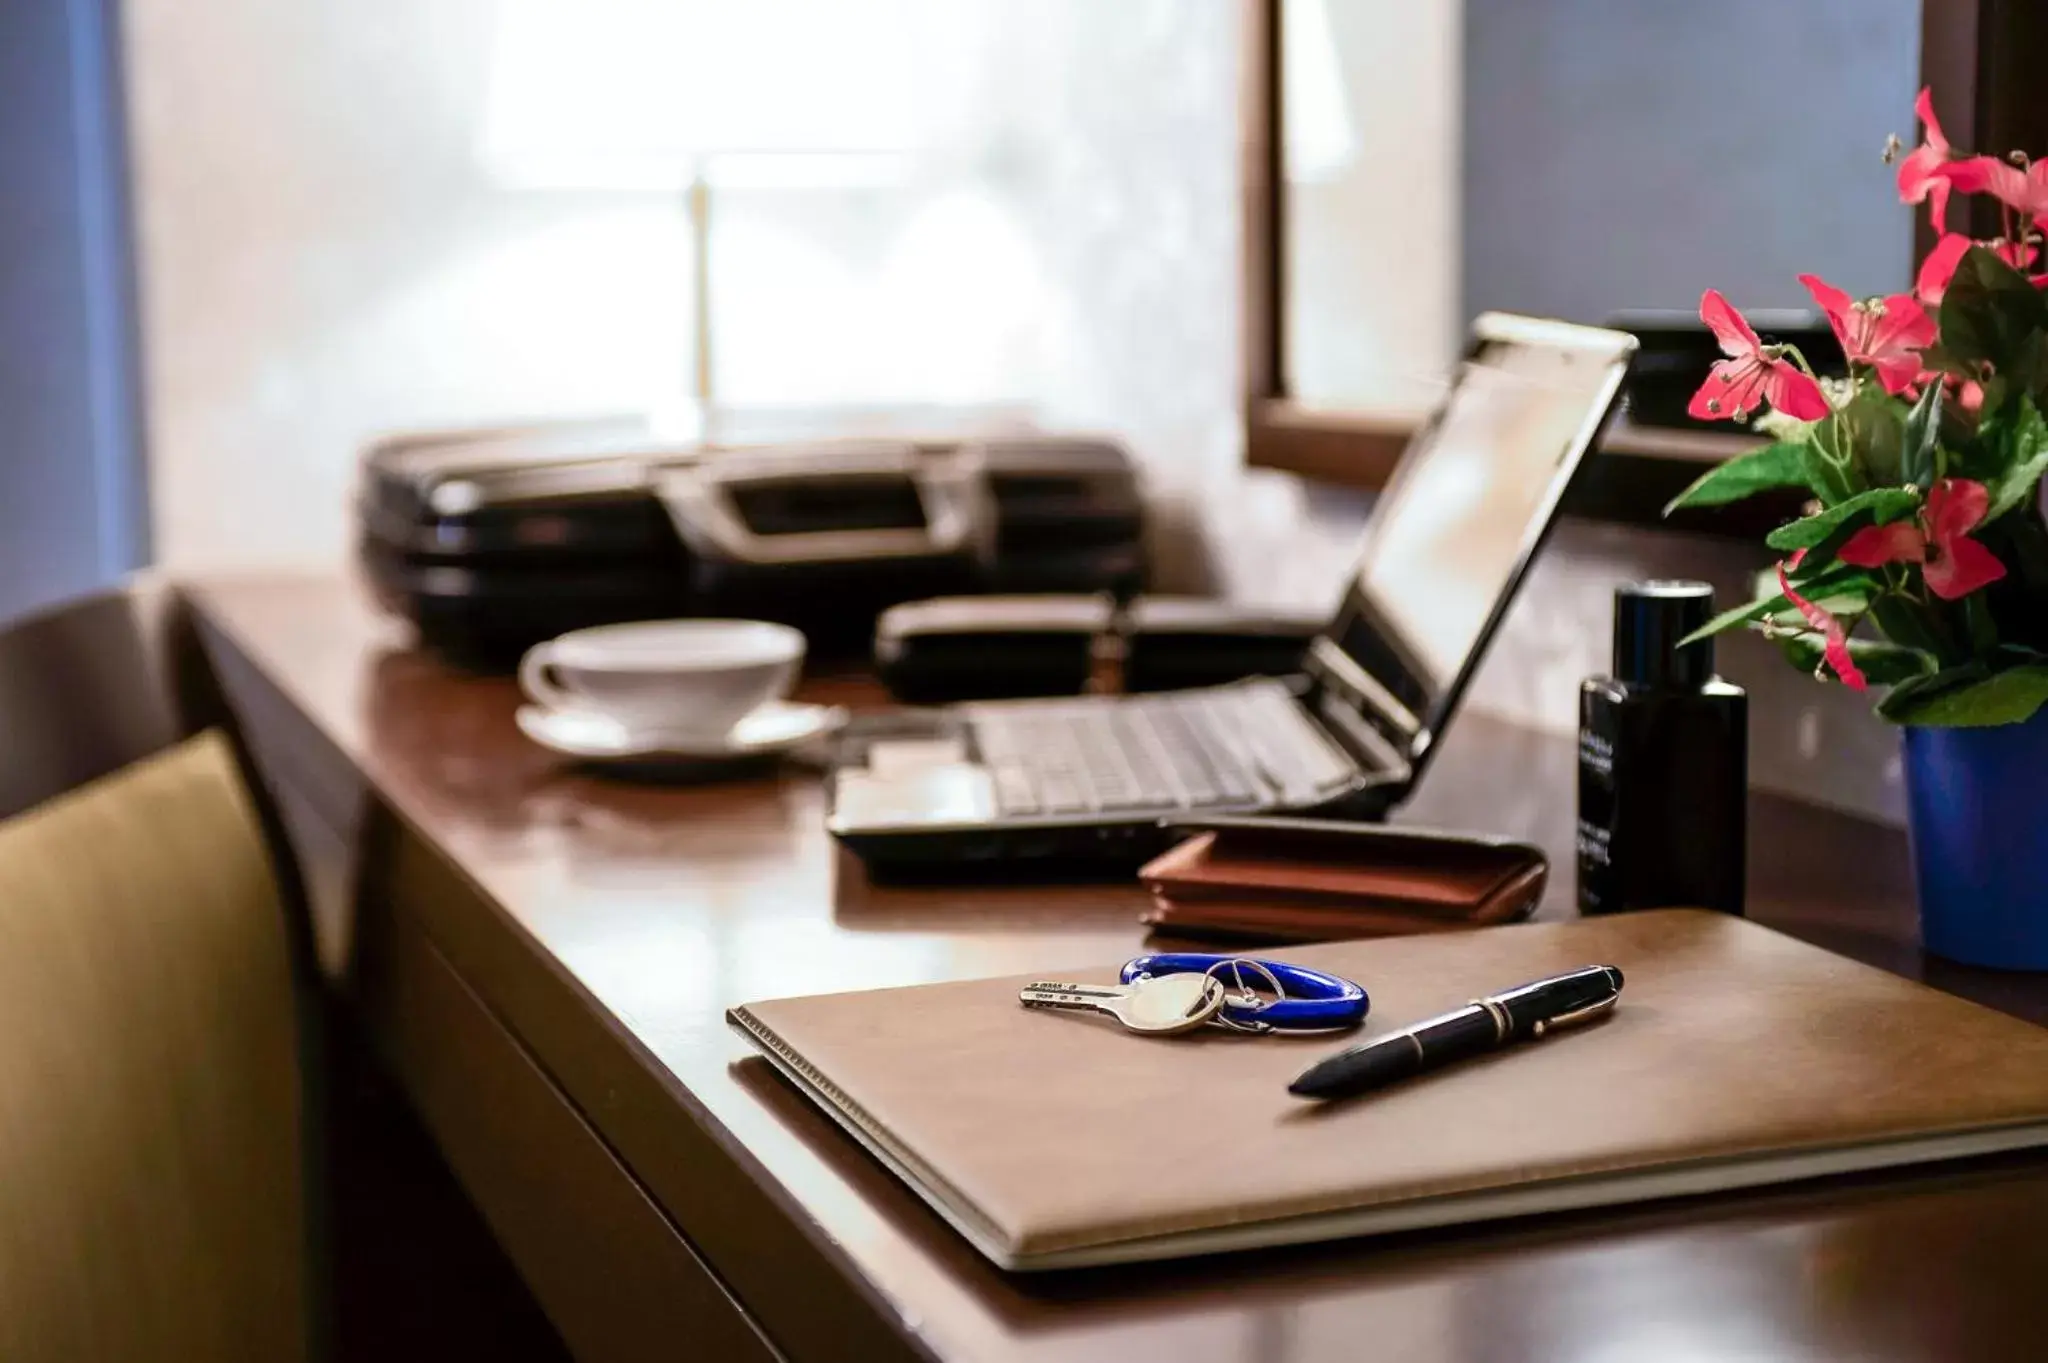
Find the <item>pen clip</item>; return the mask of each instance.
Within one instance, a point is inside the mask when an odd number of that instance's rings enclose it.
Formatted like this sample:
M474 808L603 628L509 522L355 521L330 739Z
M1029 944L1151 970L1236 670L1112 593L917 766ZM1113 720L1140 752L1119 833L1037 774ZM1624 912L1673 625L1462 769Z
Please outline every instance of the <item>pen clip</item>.
M1618 993L1605 999L1553 1017L1535 1022L1531 1029L1532 1036L1539 1038L1558 1028L1571 1026L1591 1020L1612 1010L1619 1003Z

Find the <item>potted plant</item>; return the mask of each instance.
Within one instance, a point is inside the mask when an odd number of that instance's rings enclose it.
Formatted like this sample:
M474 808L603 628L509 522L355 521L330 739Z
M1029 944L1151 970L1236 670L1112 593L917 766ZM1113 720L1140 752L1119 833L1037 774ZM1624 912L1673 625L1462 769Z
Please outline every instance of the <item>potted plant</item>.
M1718 617L1701 635L1746 625L1776 642L1796 666L1853 689L1886 688L1876 713L1902 726L1909 815L1924 946L1943 957L2005 968L2048 969L2048 536L2040 484L2048 453L2048 277L2039 258L2048 219L2048 161L1971 154L1948 145L1924 90L1917 106L1926 139L1897 165L1902 200L1927 206L1939 237L1909 293L1856 299L1812 275L1800 277L1830 321L1850 364L1846 380L1819 381L1796 348L1765 343L1716 291L1705 294L1700 313L1725 351L1689 408L1696 417L1758 422L1775 443L1715 468L1672 502L1672 508L1728 503L1767 489L1800 488L1810 495L1802 515L1766 537L1779 554L1774 591ZM1987 241L1947 230L1951 199L1964 194L1995 199L2003 230Z

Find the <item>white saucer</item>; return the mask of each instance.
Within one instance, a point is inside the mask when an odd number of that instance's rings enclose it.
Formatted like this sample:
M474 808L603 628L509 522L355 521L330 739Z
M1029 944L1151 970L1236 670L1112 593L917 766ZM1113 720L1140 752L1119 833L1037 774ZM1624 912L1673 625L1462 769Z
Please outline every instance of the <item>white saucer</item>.
M554 752L586 761L639 763L652 762L721 762L784 754L836 732L848 719L845 708L775 700L755 709L723 736L631 728L622 720L592 708L558 709L527 703L516 712L516 724L527 737Z

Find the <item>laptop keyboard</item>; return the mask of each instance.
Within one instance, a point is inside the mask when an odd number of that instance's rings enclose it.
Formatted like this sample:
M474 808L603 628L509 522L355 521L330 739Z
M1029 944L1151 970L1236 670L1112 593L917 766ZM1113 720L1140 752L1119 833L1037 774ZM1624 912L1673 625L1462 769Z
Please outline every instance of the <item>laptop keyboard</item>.
M999 810L1006 817L1159 811L1305 803L1357 773L1358 767L1309 721L1284 687L1270 682L1145 696L964 707L982 761L992 775Z

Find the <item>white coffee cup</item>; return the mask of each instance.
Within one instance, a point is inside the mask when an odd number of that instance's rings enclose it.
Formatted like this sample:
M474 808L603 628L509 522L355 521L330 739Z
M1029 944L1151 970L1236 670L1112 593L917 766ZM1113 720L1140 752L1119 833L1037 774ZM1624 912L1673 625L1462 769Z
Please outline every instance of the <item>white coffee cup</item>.
M587 709L606 713L631 727L694 735L722 735L762 704L784 697L792 687L806 650L803 634L785 625L752 620L686 619L636 622L577 630L532 648L521 661L519 678L523 691L537 703L555 709Z

